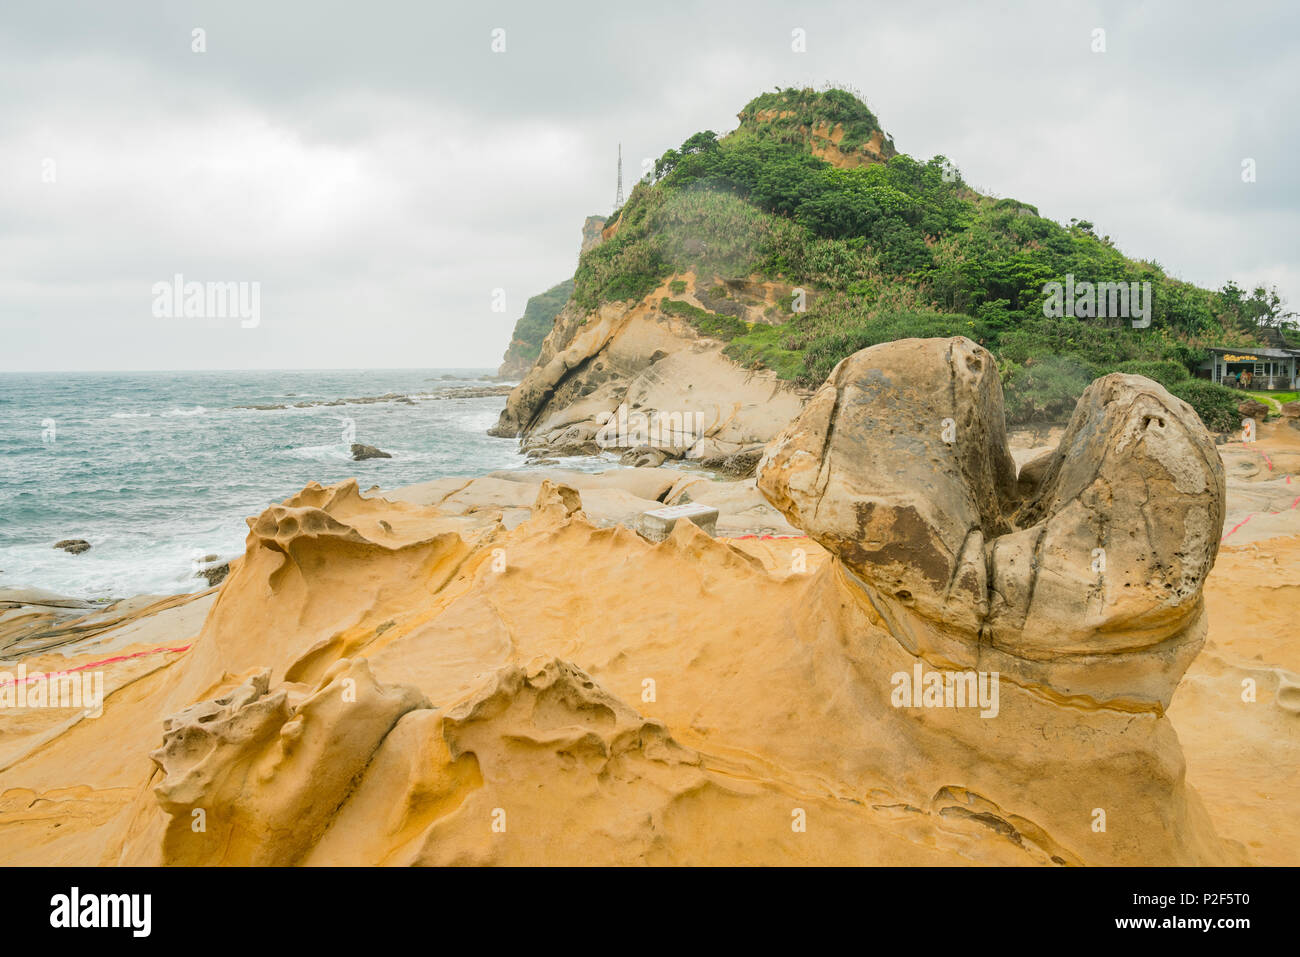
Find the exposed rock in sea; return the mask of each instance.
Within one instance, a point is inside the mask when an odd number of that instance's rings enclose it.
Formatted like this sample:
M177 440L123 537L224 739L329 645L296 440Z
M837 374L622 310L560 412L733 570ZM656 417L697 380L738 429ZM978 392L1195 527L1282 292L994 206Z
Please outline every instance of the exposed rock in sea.
M53 547L63 550L71 554L79 554L88 550L91 548L90 542L80 539L65 539L55 543Z
M230 563L225 561L215 561L216 557L212 556L211 563L199 568L193 577L205 579L210 587L214 587L226 579L230 571Z
M359 461L377 458L392 458L391 453L383 451L373 446L356 443L351 444L351 456L354 461Z

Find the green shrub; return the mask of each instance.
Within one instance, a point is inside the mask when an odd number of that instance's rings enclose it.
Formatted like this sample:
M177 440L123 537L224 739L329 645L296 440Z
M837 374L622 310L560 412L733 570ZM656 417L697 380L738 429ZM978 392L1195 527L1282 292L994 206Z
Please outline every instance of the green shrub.
M1230 431L1240 427L1242 417L1236 406L1242 401L1242 396L1233 390L1207 380L1189 378L1169 388L1170 392L1193 407L1206 427L1213 432Z
M773 218L736 196L726 192L691 189L667 193L644 220L644 233L659 245L666 262L679 272L694 270L702 275L711 273L730 277L745 276L757 269L766 233Z
M747 333L749 329L747 323L733 316L709 312L682 301L664 299L660 305L661 311L687 319L695 329L704 335L729 341Z
M637 182L620 214L616 236L581 255L572 298L584 310L606 301L643 298L670 275L695 271L702 291L721 279L759 277L803 287L811 293L807 312L793 313L785 302L771 314L782 323L761 328L709 312L688 316L702 332L729 340L728 355L767 366L804 385L818 385L837 362L855 350L895 338L965 334L989 348L1006 371L1009 410L1017 420L1038 422L1065 414L1089 378L1114 370L1145 375L1175 392L1206 353L1202 344L1248 345L1263 305L1233 287L1217 293L1168 277L1156 262L1128 259L1087 222L1055 223L1026 202L983 196L950 174L942 156L923 162L899 153L883 163L841 170L810 154L806 132L816 122L843 123L847 148L880 129L866 105L847 91L784 90L756 97L742 112L740 129L720 140L707 129L663 154L654 184ZM1084 319L1044 316L1045 283L1063 281L1068 273L1081 282L1151 282L1151 325L1141 330L1120 317ZM1220 398L1198 391L1206 416L1217 417ZM794 111L759 122L758 111ZM673 296L685 293L680 279L671 285Z
M779 91L761 94L745 106L739 118L757 134L794 142L802 135L800 128L822 123L843 126L842 148L847 150L861 146L880 128L877 118L858 97L845 90L833 89L818 91L811 88L788 88ZM756 116L761 111L775 111L778 116L759 123ZM778 115L792 112L791 116Z
M790 324L793 340L804 352L804 369L799 378L800 383L810 386L820 384L840 360L864 348L897 339L966 336L978 341L986 330L975 320L959 314L944 314L921 310L891 310L865 314L855 313L840 302L823 300L810 309L800 328L800 319Z
M639 237L629 232L620 234L583 254L575 277L574 300L581 307L588 310L595 309L600 303L625 300L639 300L655 289L671 270L664 262L658 244L653 237Z
M784 344L782 327L762 324L755 324L744 334L733 339L724 349L724 354L746 368L758 367L770 369L783 379L796 379L802 374L804 367L804 356L800 351L787 349Z
M1010 425L1057 423L1068 421L1080 396L1095 377L1093 368L1075 358L1049 355L1023 365L1008 363L1002 371L1006 421Z

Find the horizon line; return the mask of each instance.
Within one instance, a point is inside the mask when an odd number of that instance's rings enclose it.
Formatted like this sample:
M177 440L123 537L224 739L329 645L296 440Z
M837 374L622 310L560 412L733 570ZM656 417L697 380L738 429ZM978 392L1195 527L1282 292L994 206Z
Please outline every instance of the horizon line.
M190 372L218 373L225 372L340 372L363 371L377 372L400 371L481 371L496 368L491 366L414 366L398 367L359 366L347 367L205 368L107 369L56 369L0 370L0 375L87 373L124 374L136 374Z

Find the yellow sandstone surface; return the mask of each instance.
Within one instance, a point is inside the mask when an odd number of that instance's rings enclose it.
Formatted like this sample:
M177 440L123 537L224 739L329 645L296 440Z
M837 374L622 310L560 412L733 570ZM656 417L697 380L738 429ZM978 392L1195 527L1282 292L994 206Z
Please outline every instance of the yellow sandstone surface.
M19 606L0 619L8 671L14 670L13 635L25 634L27 670L102 669L107 695L100 718L56 710L0 712L0 860L7 864L1021 864L1300 863L1300 677L1294 630L1300 603L1300 512L1255 513L1261 484L1286 486L1300 464L1300 432L1266 424L1255 447L1223 447L1229 494L1225 534L1246 515L1256 516L1227 537L1205 588L1209 638L1176 690L1167 716L1058 700L1003 678L996 718L972 709L908 709L891 705L891 676L923 664L903 648L829 554L807 537L712 539L685 522L657 546L583 511L580 492L545 481L524 518L507 528L498 510L444 512L437 505L360 495L355 483L307 489L251 521L246 554L218 590L128 608L101 630ZM1267 454L1265 477L1234 478L1235 462ZM1274 534L1257 541L1245 534L1255 523Z

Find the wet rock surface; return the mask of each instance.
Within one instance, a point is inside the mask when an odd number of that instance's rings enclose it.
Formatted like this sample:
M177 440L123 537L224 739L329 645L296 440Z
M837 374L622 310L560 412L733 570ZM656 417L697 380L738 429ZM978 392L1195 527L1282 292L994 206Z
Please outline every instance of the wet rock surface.
M378 458L393 458L392 454L381 450L373 446L356 443L351 444L351 456L354 461L360 461Z

